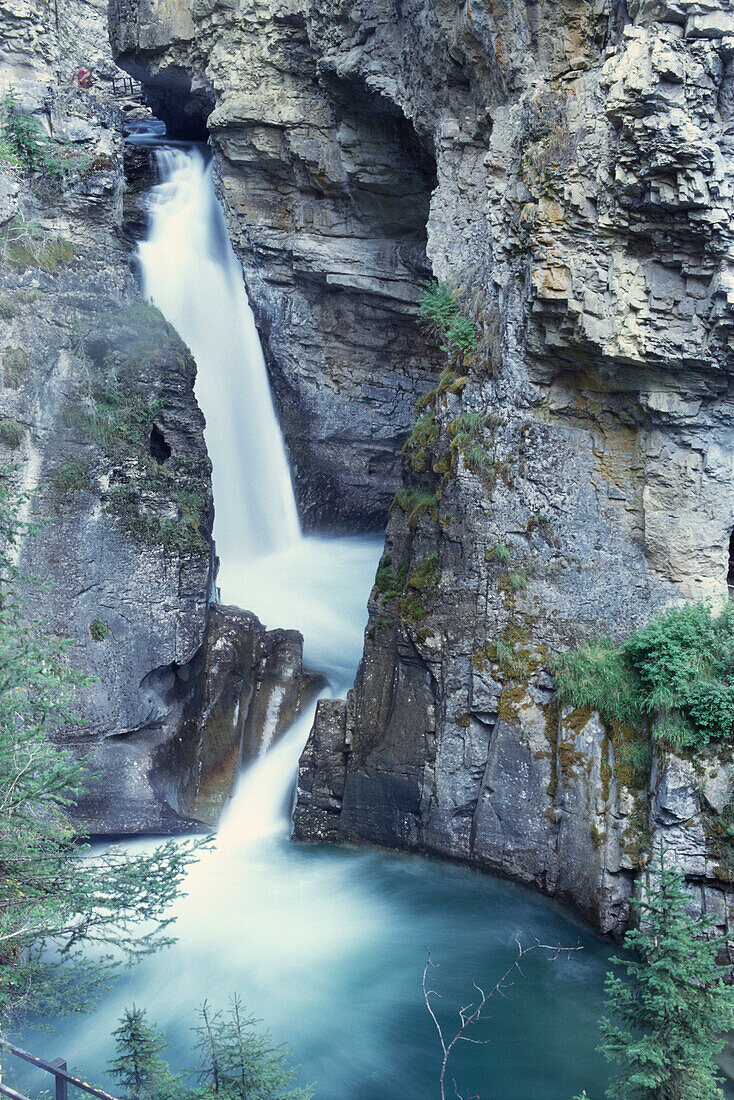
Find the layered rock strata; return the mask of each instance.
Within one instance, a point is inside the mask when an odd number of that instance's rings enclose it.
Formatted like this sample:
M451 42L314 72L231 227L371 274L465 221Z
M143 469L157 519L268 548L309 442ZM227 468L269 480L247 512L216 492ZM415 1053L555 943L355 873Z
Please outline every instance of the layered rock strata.
M604 931L619 935L626 925L635 881L661 838L688 878L695 903L730 924L731 898L712 833L716 813L693 766L667 753L657 757L649 783L630 780L619 738L588 713L561 711L555 703L548 662L553 653L599 632L622 638L656 611L685 597L725 599L734 499L732 495L730 293L731 147L726 133L730 47L721 30L658 8L617 31L611 18L575 37L559 33L555 57L539 55L526 91L509 49L504 73L517 89L493 114L492 137L470 180L475 226L483 212L493 237L484 272L469 274L466 266L479 252L456 232L459 204L448 180L435 197L429 227L430 253L440 276L459 271L464 311L477 319L481 346L469 362L451 364L466 380L435 394L408 454L408 495L390 519L381 583L373 593L363 667L343 715L320 713L312 738L329 744L325 762L311 746L303 758L296 834L355 838L438 851L511 875L577 906ZM722 764L713 756L704 766L720 777ZM419 492L433 497L421 511Z

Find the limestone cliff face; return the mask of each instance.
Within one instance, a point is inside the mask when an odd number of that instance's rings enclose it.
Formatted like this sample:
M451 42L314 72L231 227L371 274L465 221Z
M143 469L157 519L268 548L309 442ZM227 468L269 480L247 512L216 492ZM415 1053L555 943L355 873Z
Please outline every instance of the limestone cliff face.
M578 906L605 931L619 933L628 919L628 896L659 838L673 850L699 903L728 921L732 898L718 878L710 821L730 798L725 764L712 759L701 768L669 755L656 759L649 784L635 785L617 758L619 746L593 715L558 713L548 670L549 654L599 630L621 638L659 609L685 598L725 598L729 539L734 525L732 199L734 12L717 0L535 4L373 0L355 5L308 0L230 3L196 0L174 6L148 0L112 0L113 44L121 62L146 80L173 120L184 126L183 87L191 117L208 117L226 210L260 323L304 503L318 519L331 511L313 492L327 487L341 517L364 516L357 498L381 505L393 488L397 444L415 393L437 359L411 320L423 244L435 275L455 281L464 312L477 320L480 349L462 362L458 355L429 399L406 455L403 490L392 511L357 684L346 705L323 703L302 763L296 835L344 837L442 852L518 877ZM382 494L333 463L331 445L355 462L357 426L380 450Z
M63 155L74 165L60 178L41 172L30 175L4 160L0 165L0 465L15 488L29 495L23 517L41 530L22 541L18 563L22 573L37 578L26 593L30 607L54 634L71 638L70 665L95 679L75 698L80 724L63 732L63 746L90 758L95 776L73 811L78 827L96 834L175 832L213 822L231 790L239 763L258 753L263 737L276 738L291 721L314 680L301 667L302 639L293 631L267 632L252 614L216 605L210 466L203 435L204 421L193 394L196 365L176 333L140 296L128 239L139 231L140 214L125 197L120 111L98 86L91 95L58 82L58 69L71 61L49 23L49 9L34 14L21 5L12 17L0 7L0 41L14 48L17 67L1 69L10 82L25 73L17 92L64 144ZM53 64L41 73L28 69L42 31ZM137 187L154 182L141 153L136 159ZM81 20L87 5L67 4L64 18ZM100 41L107 27L98 10L96 26Z

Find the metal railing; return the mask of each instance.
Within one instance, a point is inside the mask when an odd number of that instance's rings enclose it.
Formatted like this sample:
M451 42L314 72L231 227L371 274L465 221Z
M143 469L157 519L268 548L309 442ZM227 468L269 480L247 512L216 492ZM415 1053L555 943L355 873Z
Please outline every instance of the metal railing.
M55 1100L68 1100L68 1086L70 1085L100 1100L117 1100L110 1094L93 1086L68 1072L66 1060L59 1058L51 1062L40 1058L0 1038L0 1043L11 1054L53 1075L55 1079ZM23 1095L0 1081L0 1096L4 1096L14 1100L29 1100Z
M142 84L130 77L122 76L112 76L112 89L113 95L118 97L139 98L142 96Z

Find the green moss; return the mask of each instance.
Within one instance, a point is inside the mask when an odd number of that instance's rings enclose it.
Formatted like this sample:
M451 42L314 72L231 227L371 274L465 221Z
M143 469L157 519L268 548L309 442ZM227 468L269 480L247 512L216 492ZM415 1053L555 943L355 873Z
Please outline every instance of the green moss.
M65 462L59 467L54 481L54 485L57 491L64 494L80 491L88 487L88 466L86 461L80 457L75 457Z
M734 799L724 807L721 813L708 816L704 819L706 834L714 855L719 862L715 869L718 878L722 881L734 885Z
M522 683L504 684L499 700L498 713L499 719L514 725L521 721L521 711L526 703L526 685Z
M551 804L555 803L558 790L558 745L561 725L560 708L557 699L553 698L549 704L543 708L545 719L545 737L549 746L550 772L549 782L546 791ZM549 811L549 817L553 821L553 812L552 807Z
M438 562L438 553L431 553L422 558L410 575L408 583L413 588L418 591L423 593L431 591L435 589L437 585L439 577Z
M401 557L397 570L393 568L391 556L386 554L380 562L375 579L375 591L387 601L399 597L398 610L400 617L409 622L419 622L429 614L429 609L422 601L430 599L438 582L438 557L436 553L426 555L409 574L409 560L407 556Z
M440 428L434 414L426 413L417 420L412 432L403 448L402 454L408 459L413 470L420 473L428 469L431 462L431 449L438 440L440 433Z
M449 385L448 390L451 394L459 395L463 393L463 391L469 380L468 376L464 375L457 378Z
M603 846L607 835L597 827L596 823L592 823L590 830L590 838L594 851L599 851Z
M620 785L632 790L645 790L649 784L652 765L652 745L650 737L646 730L639 731L631 727L614 722L609 727L614 750L614 773Z
M198 494L181 491L172 493L172 499L178 504L176 518L161 513L159 504L150 507L143 498L140 487L133 482L110 489L105 498L106 509L119 517L127 534L138 542L160 546L168 551L189 554L203 551L206 547L201 531L203 520L204 497Z
M628 824L622 836L622 844L624 852L641 868L649 859L653 835L649 818L649 807L644 800L638 799L628 820Z
M519 636L521 632L512 625L498 638L474 650L471 660L473 667L479 670L483 669L486 662L497 665L502 672L509 677L526 685L531 675L538 667L537 657L533 658L532 651Z
M403 488L396 493L390 508L391 515L396 506L408 514L409 524L412 528L422 516L429 515L434 521L438 521L438 501L435 494L422 490Z
M523 591L527 587L528 579L526 573L523 571L513 571L508 574L508 583L513 592Z
M413 593L408 593L399 599L398 604L398 612L401 618L409 622L416 623L421 621L429 615L429 610L424 606L419 596Z
M2 297L4 298L0 298L0 319L9 320L15 317L18 311L16 305L8 298Z
M450 448L451 457L454 463L460 454L467 468L478 474L490 488L494 485L499 471L499 467L486 448L483 441L487 418L476 411L464 411L447 425L447 432L451 439Z
M610 763L610 739L608 735L603 738L601 749L600 776L602 787L602 796L605 804L609 802L611 787L612 769Z
M22 445L26 432L26 428L16 420L8 417L0 418L0 441L7 446L13 449L17 449Z
M64 410L64 421L76 436L95 446L116 470L124 470L125 483L116 483L103 497L105 510L121 519L125 532L136 541L161 546L170 552L197 553L206 550L205 530L207 495L201 492L202 478L206 476L206 467L199 458L174 453L162 464L151 453L151 433L157 417L165 410L165 398L151 391L149 378L156 379L173 367L186 376L192 364L187 350L157 309L142 301L129 302L112 317L110 326L101 333L78 333L78 354L92 358L88 372L79 372L80 384Z
M404 591L408 576L409 560L406 554L402 556L396 570L392 568L392 559L389 554L383 556L378 566L374 586L377 592L387 600L393 599Z
M89 627L90 635L95 642L103 642L109 634L111 629L108 623L97 616L90 624Z
M7 347L3 354L3 380L6 387L12 389L17 389L26 383L30 369L30 359L27 351L19 347Z

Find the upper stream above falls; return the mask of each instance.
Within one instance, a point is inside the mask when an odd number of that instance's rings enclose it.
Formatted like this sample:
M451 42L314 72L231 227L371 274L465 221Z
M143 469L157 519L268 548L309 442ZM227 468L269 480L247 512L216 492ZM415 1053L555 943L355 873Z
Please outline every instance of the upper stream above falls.
M584 948L554 962L533 956L506 999L493 1001L488 1046L462 1046L448 1066L462 1093L488 1100L566 1100L583 1089L599 1100L607 1078L607 1067L595 1050L608 948L549 903L523 889L457 866L388 852L300 846L290 843L289 799L312 714L306 712L286 736L244 773L219 829L216 848L194 865L176 907L178 944L124 973L91 1017L57 1021L58 1035L26 1037L39 1054L62 1055L90 1079L115 1090L104 1069L112 1054L111 1034L125 1005L142 1005L168 1038L173 1066L190 1064L195 1008L205 999L220 1007L234 991L292 1052L303 1083L314 1081L319 1100L426 1100L437 1095L439 1045L420 992L427 949L439 966L433 983L445 996L438 1009L450 1029L458 1006L471 999L471 978L492 985L514 957L516 935L531 932L546 942ZM145 289L192 349L198 366L197 396L205 414L213 474L222 599L254 611L268 626L296 627L304 633L306 664L328 674L330 692L343 694L353 679L362 647L366 604L383 542L377 538L301 538L285 453L268 388L267 375L237 262L230 247L206 162L199 150L161 147L157 153L161 182L152 193L149 235L139 249ZM28 1090L42 1083L28 1073L21 1081Z

